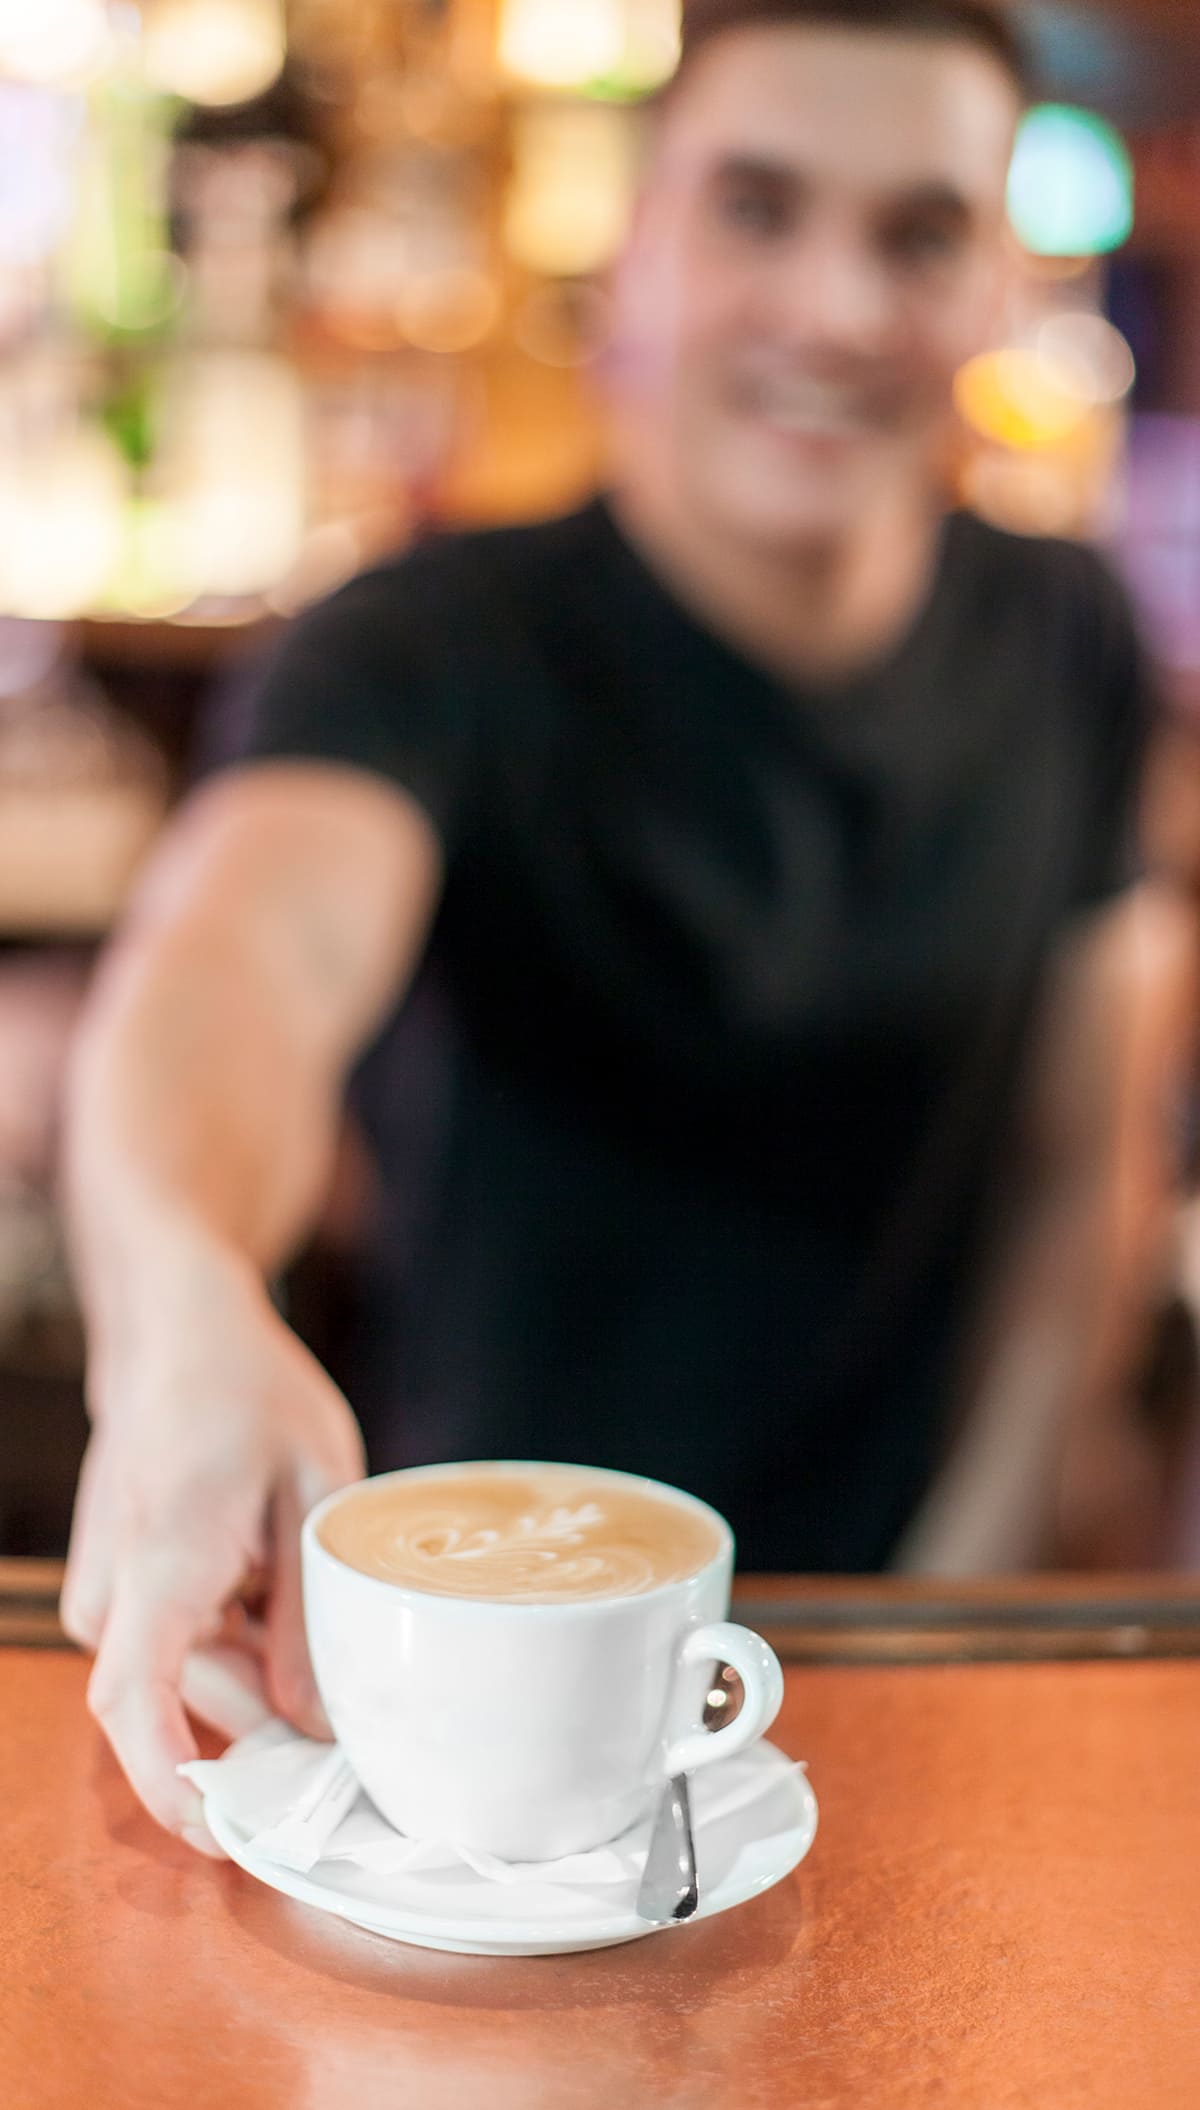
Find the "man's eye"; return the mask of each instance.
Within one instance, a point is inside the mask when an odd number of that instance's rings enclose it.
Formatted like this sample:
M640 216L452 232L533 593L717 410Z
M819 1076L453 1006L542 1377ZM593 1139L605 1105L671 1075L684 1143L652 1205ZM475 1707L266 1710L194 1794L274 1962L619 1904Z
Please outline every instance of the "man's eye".
M884 245L888 255L900 265L917 267L949 261L962 249L962 237L959 231L944 225L921 223L894 229L886 236Z
M722 215L728 224L759 238L769 239L785 232L790 222L789 210L784 200L764 190L745 188L728 191L722 202Z

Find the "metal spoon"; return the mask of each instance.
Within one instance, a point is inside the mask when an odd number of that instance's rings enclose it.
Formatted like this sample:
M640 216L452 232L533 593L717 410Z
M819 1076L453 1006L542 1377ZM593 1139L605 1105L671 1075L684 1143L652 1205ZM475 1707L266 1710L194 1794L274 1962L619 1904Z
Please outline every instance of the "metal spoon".
M663 1925L684 1921L694 1916L699 1904L689 1786L686 1774L669 1781L663 1794L650 1843L636 1907L639 1916L652 1924Z
M655 1823L637 1903L638 1915L655 1925L686 1921L697 1912L699 1900L689 1786L686 1775L668 1781ZM715 1732L737 1717L744 1697L740 1680L732 1669L723 1666L708 1696L704 1714L704 1727Z

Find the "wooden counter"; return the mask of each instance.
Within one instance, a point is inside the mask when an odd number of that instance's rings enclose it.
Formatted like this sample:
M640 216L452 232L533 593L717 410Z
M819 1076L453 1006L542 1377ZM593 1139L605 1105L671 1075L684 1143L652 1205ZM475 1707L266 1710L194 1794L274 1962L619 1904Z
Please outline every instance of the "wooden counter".
M0 2100L6 2110L568 2110L1065 2110L1194 2110L1200 2099L1200 1592L1131 1584L1026 1586L961 1593L888 1585L747 1584L742 1610L754 1601L791 1659L777 1742L809 1763L822 1814L812 1858L778 1891L722 1919L593 1956L512 1962L443 1957L396 1947L323 1919L162 1839L139 1813L84 1713L85 1665L55 1642L47 1607L53 1572L0 1569L0 1776L4 1849L0 1873Z

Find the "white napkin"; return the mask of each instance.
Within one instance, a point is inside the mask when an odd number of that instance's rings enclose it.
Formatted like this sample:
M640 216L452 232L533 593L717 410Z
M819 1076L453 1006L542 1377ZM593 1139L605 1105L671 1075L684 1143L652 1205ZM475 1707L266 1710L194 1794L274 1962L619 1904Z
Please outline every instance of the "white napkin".
M653 1824L652 1815L610 1845L550 1862L511 1863L452 1842L413 1840L392 1829L363 1792L339 1748L305 1739L281 1721L270 1721L233 1745L220 1760L185 1763L179 1769L247 1838L248 1851L269 1862L306 1875L322 1861L349 1863L373 1874L423 1873L468 1866L478 1877L503 1884L617 1885L641 1879ZM692 1784L696 1830L745 1809L779 1784L780 1772L754 1764L753 1756L732 1758L699 1773Z

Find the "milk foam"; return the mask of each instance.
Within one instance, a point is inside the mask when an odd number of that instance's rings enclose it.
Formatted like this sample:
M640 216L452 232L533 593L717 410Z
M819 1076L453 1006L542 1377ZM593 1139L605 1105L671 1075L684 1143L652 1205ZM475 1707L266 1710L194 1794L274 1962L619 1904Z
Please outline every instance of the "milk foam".
M402 1587L440 1595L508 1602L564 1603L637 1595L698 1572L719 1550L718 1531L706 1517L665 1496L571 1468L477 1470L403 1478L357 1490L330 1511L320 1526L321 1541L340 1559L367 1574Z

